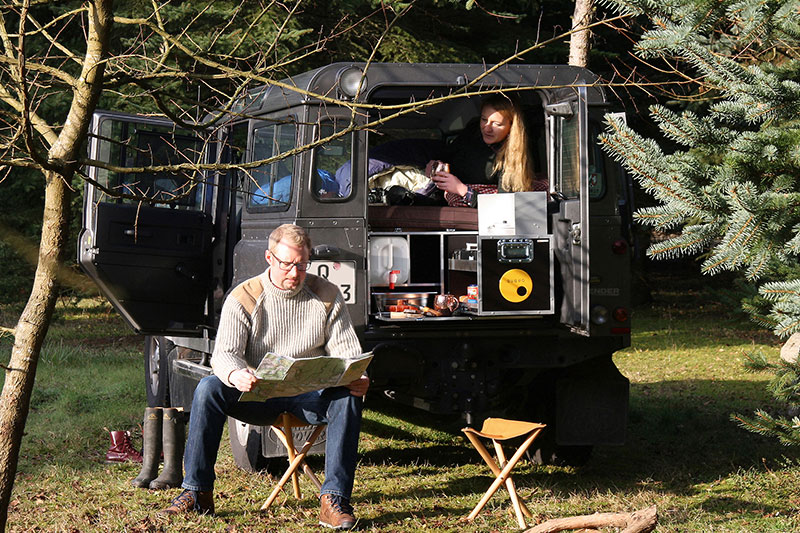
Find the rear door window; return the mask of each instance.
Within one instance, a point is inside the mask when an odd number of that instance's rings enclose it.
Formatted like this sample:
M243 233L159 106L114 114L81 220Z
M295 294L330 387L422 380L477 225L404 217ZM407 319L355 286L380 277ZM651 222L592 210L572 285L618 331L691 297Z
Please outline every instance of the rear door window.
M197 163L201 160L202 141L193 133L167 125L119 120L100 120L96 141L97 159L110 162L116 166L128 168L140 168L149 167L152 171L135 173L117 172L103 168L97 168L97 182L115 196L104 193L102 188L97 191L96 201L123 204L140 204L143 199L149 200L149 205L192 210L203 210L203 180L199 174L191 170L175 172L155 172L156 167Z

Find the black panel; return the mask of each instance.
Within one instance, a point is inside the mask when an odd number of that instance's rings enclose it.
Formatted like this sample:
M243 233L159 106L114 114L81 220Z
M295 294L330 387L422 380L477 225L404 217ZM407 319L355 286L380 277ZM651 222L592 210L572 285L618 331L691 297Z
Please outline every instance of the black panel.
M551 311L552 300L550 247L548 239L533 239L533 257L531 262L502 262L498 257L498 243L507 239L503 238L482 238L480 247L481 267L480 294L483 312L494 312L521 313L535 311ZM523 270L532 280L532 292L526 296L523 289L520 289L520 297L524 297L523 301L515 302L510 301L501 294L499 282L502 276L515 269Z
M97 224L93 243L89 243L81 258L82 267L98 284L105 295L138 332L155 334L192 332L205 323L205 303L210 290L211 268L210 256L211 236L210 216L200 212L119 204L101 203L96 207Z

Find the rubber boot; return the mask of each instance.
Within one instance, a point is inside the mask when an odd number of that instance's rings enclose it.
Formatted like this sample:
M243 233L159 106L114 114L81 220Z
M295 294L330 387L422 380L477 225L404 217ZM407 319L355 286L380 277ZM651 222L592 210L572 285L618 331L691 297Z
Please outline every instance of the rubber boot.
M158 474L158 470L162 448L162 408L146 408L145 411L143 425L143 459L142 468L140 474L131 482L134 487L143 488L148 488L150 483Z
M185 440L185 427L184 412L176 408L164 408L163 413L163 441L164 467L159 477L151 481L149 485L149 489L161 490L171 488L180 487L183 480L183 470L182 466Z

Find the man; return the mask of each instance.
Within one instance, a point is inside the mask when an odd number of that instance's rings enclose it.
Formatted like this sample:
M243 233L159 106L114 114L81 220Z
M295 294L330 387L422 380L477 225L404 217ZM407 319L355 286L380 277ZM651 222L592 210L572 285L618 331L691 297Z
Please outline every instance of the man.
M257 382L253 370L268 351L296 358L323 356L350 358L361 354L361 347L353 328L343 297L336 286L324 279L306 273L309 263L311 243L305 230L292 224L285 224L272 231L265 256L268 267L266 271L234 288L224 303L211 362L213 374L201 380L194 394L184 463L186 472L182 485L185 490L162 513L175 514L188 512L213 513L214 465L227 415L254 425L269 425L283 412L289 412L311 424L328 423L325 460L325 478L321 491L320 524L335 529L350 529L356 524L350 500L355 474L363 397L367 392L369 381L365 376L344 387L336 387L287 398L277 398L256 402L238 402L241 393L251 391Z

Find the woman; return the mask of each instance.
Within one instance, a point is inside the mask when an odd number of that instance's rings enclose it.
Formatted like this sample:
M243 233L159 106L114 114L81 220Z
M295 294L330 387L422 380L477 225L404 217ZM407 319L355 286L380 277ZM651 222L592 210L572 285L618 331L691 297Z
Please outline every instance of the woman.
M521 110L516 100L502 94L496 94L486 98L482 103L478 131L468 127L448 148L447 165L437 161L430 161L425 169L436 187L444 192L449 205L477 207L477 194L488 192L514 192L534 190L534 179L533 162L529 154L528 139Z

